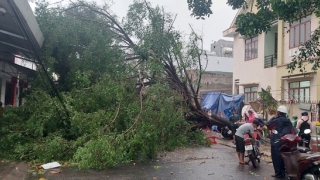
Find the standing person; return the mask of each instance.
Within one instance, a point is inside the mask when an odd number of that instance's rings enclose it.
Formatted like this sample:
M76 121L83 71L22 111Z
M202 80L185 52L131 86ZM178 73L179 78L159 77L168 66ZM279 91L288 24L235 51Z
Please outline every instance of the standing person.
M282 157L281 158L280 148L283 144L283 142L279 141L281 137L282 137L287 134L294 134L294 130L291 121L286 117L288 112L287 108L284 106L279 106L277 109L277 116L271 119L270 120L267 124L268 129L272 132L276 129L277 133L271 133L270 137L271 149L271 155L274 168L275 174L271 175L272 177L281 178L285 177L285 172L284 163Z
M310 144L311 134L304 134L304 130L309 129L311 130L311 121L309 119L308 112L303 112L302 114L301 112L301 117L297 122L296 128L299 129L299 136L303 139L307 141L306 143L305 141L305 147L310 148ZM299 142L299 146L303 146L304 141L300 141L302 142Z
M244 154L245 150L244 137L245 134L250 134L251 137L255 140L256 140L256 137L254 135L254 129L258 127L259 126L259 122L255 120L251 123L246 123L240 126L237 130L235 134L235 141L237 154L239 159L239 163L242 164L246 164L246 162L244 160Z
M298 118L297 115L293 115L291 119L290 120L294 128L295 127L297 126L297 122Z
M250 110L252 109L248 110L248 120L245 122L249 123L252 123L256 118L252 110Z
M234 109L232 109L232 115L229 119L229 120L231 123L231 127L233 138L233 143L235 143L235 136L236 128L238 127L236 123L236 121L237 123L240 119L239 115L236 114L236 110Z

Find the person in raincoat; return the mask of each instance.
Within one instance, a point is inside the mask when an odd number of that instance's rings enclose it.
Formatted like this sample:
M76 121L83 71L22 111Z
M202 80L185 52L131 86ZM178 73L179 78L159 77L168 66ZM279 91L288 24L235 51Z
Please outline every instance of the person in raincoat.
M294 129L291 122L287 117L288 111L286 107L284 106L279 106L277 110L277 115L268 121L267 125L268 129L272 132L276 131L278 133L271 133L271 136L270 134L271 152L272 161L274 168L275 174L271 175L272 177L279 178L284 178L285 176L285 169L283 160L281 156L280 148L283 144L283 142L278 140L282 137L287 134L294 134Z

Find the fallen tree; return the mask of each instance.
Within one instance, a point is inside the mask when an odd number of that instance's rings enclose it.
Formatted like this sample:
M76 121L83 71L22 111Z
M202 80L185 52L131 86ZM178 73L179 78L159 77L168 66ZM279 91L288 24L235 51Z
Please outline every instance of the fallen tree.
M153 8L148 2L136 2L130 6L127 17L121 22L109 11L108 6L100 7L96 5L82 1L70 3L68 7L49 7L47 2L39 2L36 11L37 19L45 38L41 61L47 72L56 74L55 84L63 103L63 105L48 84L54 79L43 79L43 70L38 70L38 75L32 85L33 89L26 97L26 102L22 107L7 109L0 131L1 137L0 157L26 160L38 162L46 162L54 160L63 160L77 162L81 168L103 168L136 159L144 160L148 158L154 158L157 152L170 150L191 143L203 143L203 136L198 128L214 125L229 125L229 121L214 115L210 116L201 110L199 92L201 77L205 69L200 60L206 55L202 48L202 38L192 31L188 43L184 43L181 34L173 28L175 16L165 13L163 9L158 7ZM189 70L196 71L197 78L190 78Z

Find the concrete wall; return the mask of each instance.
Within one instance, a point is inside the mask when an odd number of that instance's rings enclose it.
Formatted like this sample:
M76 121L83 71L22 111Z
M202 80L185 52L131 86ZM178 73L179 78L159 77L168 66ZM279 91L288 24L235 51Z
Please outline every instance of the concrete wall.
M207 55L208 59L208 62L204 55L202 57L201 63L204 69L205 68L206 68L205 71L212 71L229 72L233 72L234 59L233 58L225 57L218 57L211 54L209 54Z
M201 95L207 92L221 92L229 94L232 94L232 73L216 72L205 72L207 73L203 74L201 81L201 85L200 92Z

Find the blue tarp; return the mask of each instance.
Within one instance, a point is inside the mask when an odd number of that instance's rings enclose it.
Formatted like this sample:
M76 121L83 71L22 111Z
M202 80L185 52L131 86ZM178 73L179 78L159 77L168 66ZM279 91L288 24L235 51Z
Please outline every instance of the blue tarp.
M239 108L245 97L246 96L241 94L239 95L229 95L224 93L218 92L208 92L203 95L203 99L201 103L202 108L207 110L211 110L213 114L218 114L218 112L221 112L224 117L230 117L231 115L231 109L233 108L237 110L237 112L239 112Z

